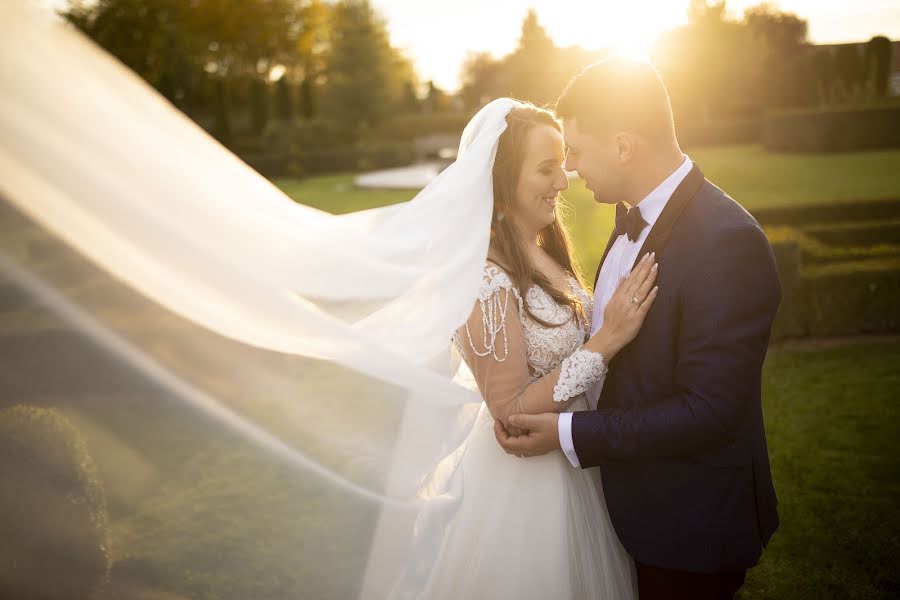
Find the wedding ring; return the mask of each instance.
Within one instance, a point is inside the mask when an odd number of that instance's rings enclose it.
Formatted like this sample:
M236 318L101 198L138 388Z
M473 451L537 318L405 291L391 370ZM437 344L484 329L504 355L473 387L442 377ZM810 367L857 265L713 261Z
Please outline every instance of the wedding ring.
M640 304L640 302L635 295L631 299L631 303L636 304Z

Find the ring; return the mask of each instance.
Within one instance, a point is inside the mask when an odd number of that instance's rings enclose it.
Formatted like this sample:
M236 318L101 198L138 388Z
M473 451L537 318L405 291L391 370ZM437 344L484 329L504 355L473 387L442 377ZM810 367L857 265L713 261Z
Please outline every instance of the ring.
M635 295L631 299L631 303L636 304L640 304L640 302Z

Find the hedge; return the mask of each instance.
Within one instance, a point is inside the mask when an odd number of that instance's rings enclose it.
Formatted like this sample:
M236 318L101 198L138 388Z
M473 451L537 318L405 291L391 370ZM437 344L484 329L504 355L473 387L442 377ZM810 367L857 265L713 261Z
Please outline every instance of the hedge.
M892 219L900 219L900 199L891 199L873 200L787 207L757 208L752 210L753 215L763 226L782 225L804 226L811 223L834 222L868 221Z
M830 152L900 147L900 106L877 106L776 112L768 113L763 119L762 138L764 147L768 150L786 152Z
M713 121L702 127L688 122L682 127L676 120L676 127L679 141L687 147L695 146L712 145L758 143L760 139L762 126L760 118L746 118L742 119L736 119Z
M876 222L850 222L842 224L815 224L804 229L806 233L827 244L844 245L857 245L900 244L900 221L886 221Z
M830 225L822 225L801 229L783 226L767 228L766 232L772 245L783 245L787 242L796 246L800 254L800 263L804 265L816 265L844 261L900 256L900 240L893 240L889 242L877 242L877 236L866 236L867 227L876 231L880 230L878 222L856 224L854 228Z
M863 258L846 248L809 247L809 240L803 234L783 229L769 233L783 288L783 299L776 318L772 336L774 340L792 337L807 337L900 332L900 254L895 247L886 247ZM824 248L826 256L817 261L807 260L810 253L822 253ZM864 251L865 246L855 251Z

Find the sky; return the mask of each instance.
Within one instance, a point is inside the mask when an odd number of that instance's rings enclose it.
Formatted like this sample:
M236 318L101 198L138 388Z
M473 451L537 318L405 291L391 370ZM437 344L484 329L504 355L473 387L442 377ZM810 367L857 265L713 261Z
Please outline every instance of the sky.
M538 18L558 46L579 45L591 50L613 47L628 51L646 51L659 33L685 23L688 0L372 0L374 5L386 20L393 44L402 49L412 59L421 78L434 80L437 85L449 91L457 90L461 65L469 52L482 51L501 56L513 50L517 43L522 21L531 6L537 11ZM768 2L783 10L797 14L808 21L810 42L819 43L866 41L875 35L884 35L894 40L900 39L900 0L778 0ZM726 4L729 14L740 18L745 8L760 4L761 0L729 0Z
M446 91L458 90L461 67L469 52L484 51L499 57L514 49L518 40L522 21L531 6L537 11L539 19L558 46L579 45L591 50L613 47L625 51L646 51L659 33L685 23L688 0L370 0L386 20L392 43L403 50L413 62L422 81L432 80ZM770 0L770 4L805 18L809 25L809 39L814 43L866 41L875 35L884 35L893 40L900 40L900 0ZM739 18L745 8L760 4L761 0L727 0L728 13ZM66 5L66 0L36 0L43 5L57 7Z

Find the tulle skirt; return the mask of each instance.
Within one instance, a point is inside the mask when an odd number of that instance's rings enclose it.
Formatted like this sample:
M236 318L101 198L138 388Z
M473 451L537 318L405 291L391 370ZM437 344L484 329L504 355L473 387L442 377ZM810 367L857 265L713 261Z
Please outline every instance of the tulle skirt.
M584 599L626 600L637 597L637 586L633 560L622 546L611 524L604 498L598 469L575 469L559 449L541 457L521 458L505 453L496 441L493 431L493 418L483 403L462 460L463 492L461 504L449 528L423 597L430 599ZM588 406L580 398L571 408L578 411Z

